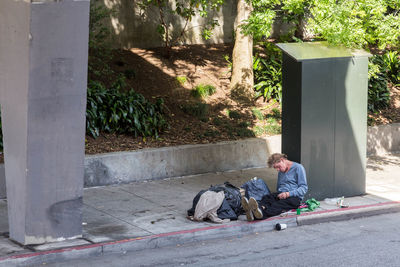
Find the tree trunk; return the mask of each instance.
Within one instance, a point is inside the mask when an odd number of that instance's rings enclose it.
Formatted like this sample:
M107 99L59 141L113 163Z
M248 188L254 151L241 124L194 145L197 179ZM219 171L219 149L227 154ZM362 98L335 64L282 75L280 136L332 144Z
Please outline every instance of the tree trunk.
M232 56L232 73L230 87L232 96L238 100L246 102L252 102L254 98L254 92L253 87L254 83L253 70L253 43L252 36L244 35L241 31L240 25L248 18L252 9L251 4L247 4L245 0L238 0L237 9L237 15L235 23L236 27L235 32L235 43Z

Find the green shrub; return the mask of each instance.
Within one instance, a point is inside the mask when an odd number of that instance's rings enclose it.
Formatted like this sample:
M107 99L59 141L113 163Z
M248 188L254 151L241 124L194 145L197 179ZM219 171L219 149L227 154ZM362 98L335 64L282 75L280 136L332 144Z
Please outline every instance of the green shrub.
M201 118L205 117L208 113L208 104L204 103L193 103L195 104L190 104L184 105L181 107L182 111L190 115L195 116Z
M110 36L110 30L106 26L106 20L115 12L112 10L110 10L103 6L98 4L98 1L91 1L90 6L89 34L89 40L88 47L89 45L88 64L88 73L89 79L102 79L103 77L113 75L114 73L110 67L109 61L111 60L112 56L112 48L109 36Z
M102 83L93 81L89 83L87 95L86 126L87 134L93 137L99 136L100 132L132 134L136 136L153 136L157 138L160 132L168 126L162 114L163 100L158 98L156 105L148 101L144 97L144 96L132 90L126 92L122 92L118 90L121 85L122 80L118 80L111 89L106 89Z
M281 111L279 109L275 108L274 107L271 111L272 115L273 118L280 119L281 117Z
M176 79L177 80L179 84L183 86L186 82L187 81L187 77L185 76L180 76L176 77Z
M277 120L274 118L271 117L267 119L266 122L268 124L277 124Z
M278 124L268 124L264 126L265 133L271 135L276 135L281 133L281 126Z
M260 136L264 134L264 128L262 126L258 126L258 125L254 127L253 130L253 131L256 136Z
M214 94L216 92L216 88L214 86L210 85L198 84L192 91L192 96L201 98L205 98L209 96Z
M236 130L236 134L241 137L255 137L255 135L253 131L249 129L245 128L239 128L237 129Z
M282 67L281 50L271 43L265 43L264 54L266 54L262 56L258 54L255 55L253 60L254 82L255 83L254 88L256 93L256 97L263 97L264 101L271 101L269 100L274 99L281 103L282 95Z
M368 74L369 78L368 87L368 111L375 113L382 109L388 107L390 102L390 91L387 84L388 83L387 74L387 69L386 64L383 58L383 56L379 55L375 55L370 58L369 65L369 70Z
M398 52L399 51L390 51L386 53L385 53L382 58L384 63L387 70L387 78L395 85L400 86L400 56Z
M234 119L239 119L241 118L241 114L237 111L231 110L227 110L227 114L229 118Z
M135 78L136 74L133 69L128 69L118 74L110 68L110 63L112 59L112 48L109 37L109 30L104 23L115 11L109 10L95 1L91 1L90 10L89 35L88 81L86 120L86 130L87 134L95 138L99 136L100 132L127 134L133 134L136 136L153 136L157 138L160 132L168 126L163 116L163 99L158 99L155 105L145 99L143 95L137 93L128 87L125 79L130 79ZM121 65L125 64L122 62L117 62Z
M252 111L253 116L259 120L264 120L264 116L262 112L258 109L257 108L253 108Z
M238 125L238 127L242 128L246 128L250 126L250 122L240 122Z
M220 118L217 117L213 119L213 124L216 126L221 126L223 122Z

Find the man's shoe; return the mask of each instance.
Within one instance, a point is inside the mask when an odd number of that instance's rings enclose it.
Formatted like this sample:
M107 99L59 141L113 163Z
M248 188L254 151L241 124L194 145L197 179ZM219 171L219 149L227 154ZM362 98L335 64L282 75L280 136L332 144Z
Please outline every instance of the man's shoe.
M249 200L245 197L243 196L241 200L241 203L242 207L246 214L247 221L254 221L254 217L252 212L249 206Z
M253 197L249 197L251 198L248 201L248 206L254 215L254 217L258 219L262 219L263 218L263 214L261 210L258 205L258 203Z

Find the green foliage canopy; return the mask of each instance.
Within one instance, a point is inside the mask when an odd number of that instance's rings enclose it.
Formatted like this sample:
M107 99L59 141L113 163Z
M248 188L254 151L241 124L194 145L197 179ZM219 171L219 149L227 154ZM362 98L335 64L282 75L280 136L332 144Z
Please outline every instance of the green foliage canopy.
M400 5L400 1L390 0L359 0L355 1L351 0L317 0L311 9L311 17L308 22L308 27L317 35L333 44L344 45L348 47L362 48L368 48L369 45L377 45L381 50L388 46L393 47L398 47L400 43L400 16L399 11Z
M253 35L255 40L260 40L266 38L270 35L273 23L278 18L285 22L291 23L293 27L292 35L294 35L296 28L300 27L300 21L304 19L307 23L307 31L313 33L316 38L324 39L333 44L356 48L364 48L368 49L368 45L377 46L381 49L388 47L399 47L400 43L400 0L394 0L310 0L251 0L254 10L243 29L245 33Z

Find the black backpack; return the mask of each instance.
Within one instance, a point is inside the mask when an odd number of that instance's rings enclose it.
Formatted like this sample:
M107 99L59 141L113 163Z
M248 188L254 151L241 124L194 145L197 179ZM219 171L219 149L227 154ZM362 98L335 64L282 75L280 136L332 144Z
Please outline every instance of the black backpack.
M216 192L223 191L225 195L225 199L228 203L237 216L241 215L243 212L241 205L241 198L240 189L228 182L226 182L222 185L219 185L211 186L208 190Z
M236 220L239 215L242 214L240 189L236 187L228 182L226 182L222 185L218 185L212 186L207 190L202 190L194 197L193 202L192 208L187 211L187 213L190 217L194 215L196 205L200 198L203 193L209 190L215 192L224 191L225 198L221 206L217 212L219 218L223 219L227 219Z

